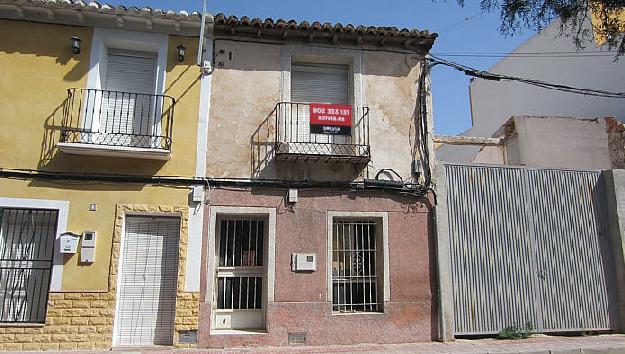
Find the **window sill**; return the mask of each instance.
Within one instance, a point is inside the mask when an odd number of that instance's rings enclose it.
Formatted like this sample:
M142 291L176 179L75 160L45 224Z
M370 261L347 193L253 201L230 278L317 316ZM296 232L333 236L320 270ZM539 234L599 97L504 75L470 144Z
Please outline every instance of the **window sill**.
M210 335L266 335L269 333L265 330L238 330L218 329L214 329L216 330L211 330Z
M375 315L373 316L385 315L385 313L383 312L332 312L332 316L350 316Z
M144 148L113 146L100 145L77 143L58 143L57 145L60 151L70 154L100 156L120 157L131 158L137 158L159 160L165 161L171 159L171 153L169 150Z
M45 326L45 324L39 323L0 323L0 328L16 328L14 327L21 328L41 328Z

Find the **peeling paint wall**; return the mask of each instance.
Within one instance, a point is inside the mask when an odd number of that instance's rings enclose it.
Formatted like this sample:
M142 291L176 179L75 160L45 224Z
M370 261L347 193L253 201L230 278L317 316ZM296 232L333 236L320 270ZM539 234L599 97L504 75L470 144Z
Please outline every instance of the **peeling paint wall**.
M251 138L258 129L267 128L264 122L280 99L280 45L242 43L217 40L215 44L216 66L212 80L211 105L208 134L207 169L208 176L221 177L249 177L251 162ZM231 52L233 60L228 61ZM224 65L220 66L221 61Z
M480 150L473 163L480 164L494 164L501 165L506 164L505 155L505 149L501 146L483 146Z
M364 79L366 103L370 108L370 127L372 159L371 163L373 176L379 169L388 168L393 168L405 179L410 178L411 174L412 150L416 149L415 142L415 117L417 98L417 86L419 75L419 67L417 59L405 54L382 52L365 52L363 56Z
M605 118L608 137L609 154L611 163L613 169L621 169L625 168L625 125L614 118L609 117Z
M406 181L411 177L412 153L417 150L415 112L419 71L419 58L414 55L389 52L349 50L361 59L362 88L352 88L352 94L361 90L363 106L369 106L371 161L368 167L345 164L275 162L272 155L272 148L275 141L275 117L272 112L287 88L281 86L284 81L284 46L274 44L239 42L218 39L215 44L216 66L212 81L211 110L210 114L207 165L207 175L214 177L250 177L310 180L355 180L374 176L378 169L392 168L398 171ZM324 55L307 55L317 60L331 59L335 50L337 57L346 49L323 48L319 49ZM312 47L300 46L311 53L316 50ZM355 96L352 101L358 104Z

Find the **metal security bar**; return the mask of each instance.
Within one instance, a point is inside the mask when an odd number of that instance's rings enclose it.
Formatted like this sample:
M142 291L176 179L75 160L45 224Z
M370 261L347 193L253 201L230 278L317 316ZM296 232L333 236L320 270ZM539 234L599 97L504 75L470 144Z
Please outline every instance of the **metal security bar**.
M378 292L379 277L377 267L381 260L378 256L376 233L376 222L368 220L333 220L332 252L332 287L333 311L340 312L375 312L382 311L380 299L384 298Z
M54 210L39 210L8 208L0 208L0 218L1 222L0 235L0 323L45 323L53 257L57 228L58 212Z
M234 310L251 309L262 309L264 264L263 260L264 236L264 220L238 219L225 219L220 221L219 258L219 263L217 273L217 308Z
M175 99L169 96L94 89L68 89L68 96L60 142L65 143L74 143L113 146L171 150Z
M222 276L218 278L218 286L217 309L262 309L262 277L232 276Z
M310 105L305 103L281 102L277 104L272 114L276 125L275 138L275 146L276 158L284 160L301 160L347 161L357 163L364 163L370 161L369 132L369 107L356 107L353 111L353 120L350 136L320 134L310 133Z

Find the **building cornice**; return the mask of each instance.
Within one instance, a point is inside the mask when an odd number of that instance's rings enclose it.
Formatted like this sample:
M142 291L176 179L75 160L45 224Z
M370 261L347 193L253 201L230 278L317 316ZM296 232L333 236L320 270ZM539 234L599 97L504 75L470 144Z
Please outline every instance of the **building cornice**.
M163 10L146 7L133 7L102 5L95 1L86 2L81 0L0 0L0 18L27 21L78 26L111 28L144 31L177 35L198 36L203 15L197 12L189 13L185 11L176 12L171 10ZM212 16L206 16L207 25L212 26L213 20Z
M418 53L423 55L430 51L438 34L414 29L398 29L394 27L355 26L351 24L344 25L340 23L333 24L327 23L301 21L266 18L266 19L230 16L219 14L214 17L214 28L216 37L225 38L237 38L261 42L269 41L290 43L295 42L322 45L332 45L345 47L366 48L382 50L398 50Z

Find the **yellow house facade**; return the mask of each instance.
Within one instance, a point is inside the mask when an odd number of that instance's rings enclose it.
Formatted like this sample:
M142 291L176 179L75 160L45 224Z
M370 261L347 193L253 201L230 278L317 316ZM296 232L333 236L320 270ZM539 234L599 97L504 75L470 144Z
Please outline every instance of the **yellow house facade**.
M191 345L197 324L199 289L199 251L201 244L203 204L197 202L203 188L202 178L205 168L202 141L206 106L199 103L211 83L196 64L201 16L197 14L162 12L156 10L76 4L70 5L64 2L0 1L0 103L5 107L0 134L0 217L3 232L0 241L0 292L5 297L0 310L0 350L78 349L138 345L150 339L165 345ZM158 311L159 321L148 325L150 333L133 325L133 316ZM136 259L146 260L147 268L140 269ZM136 283L147 289L138 295Z

